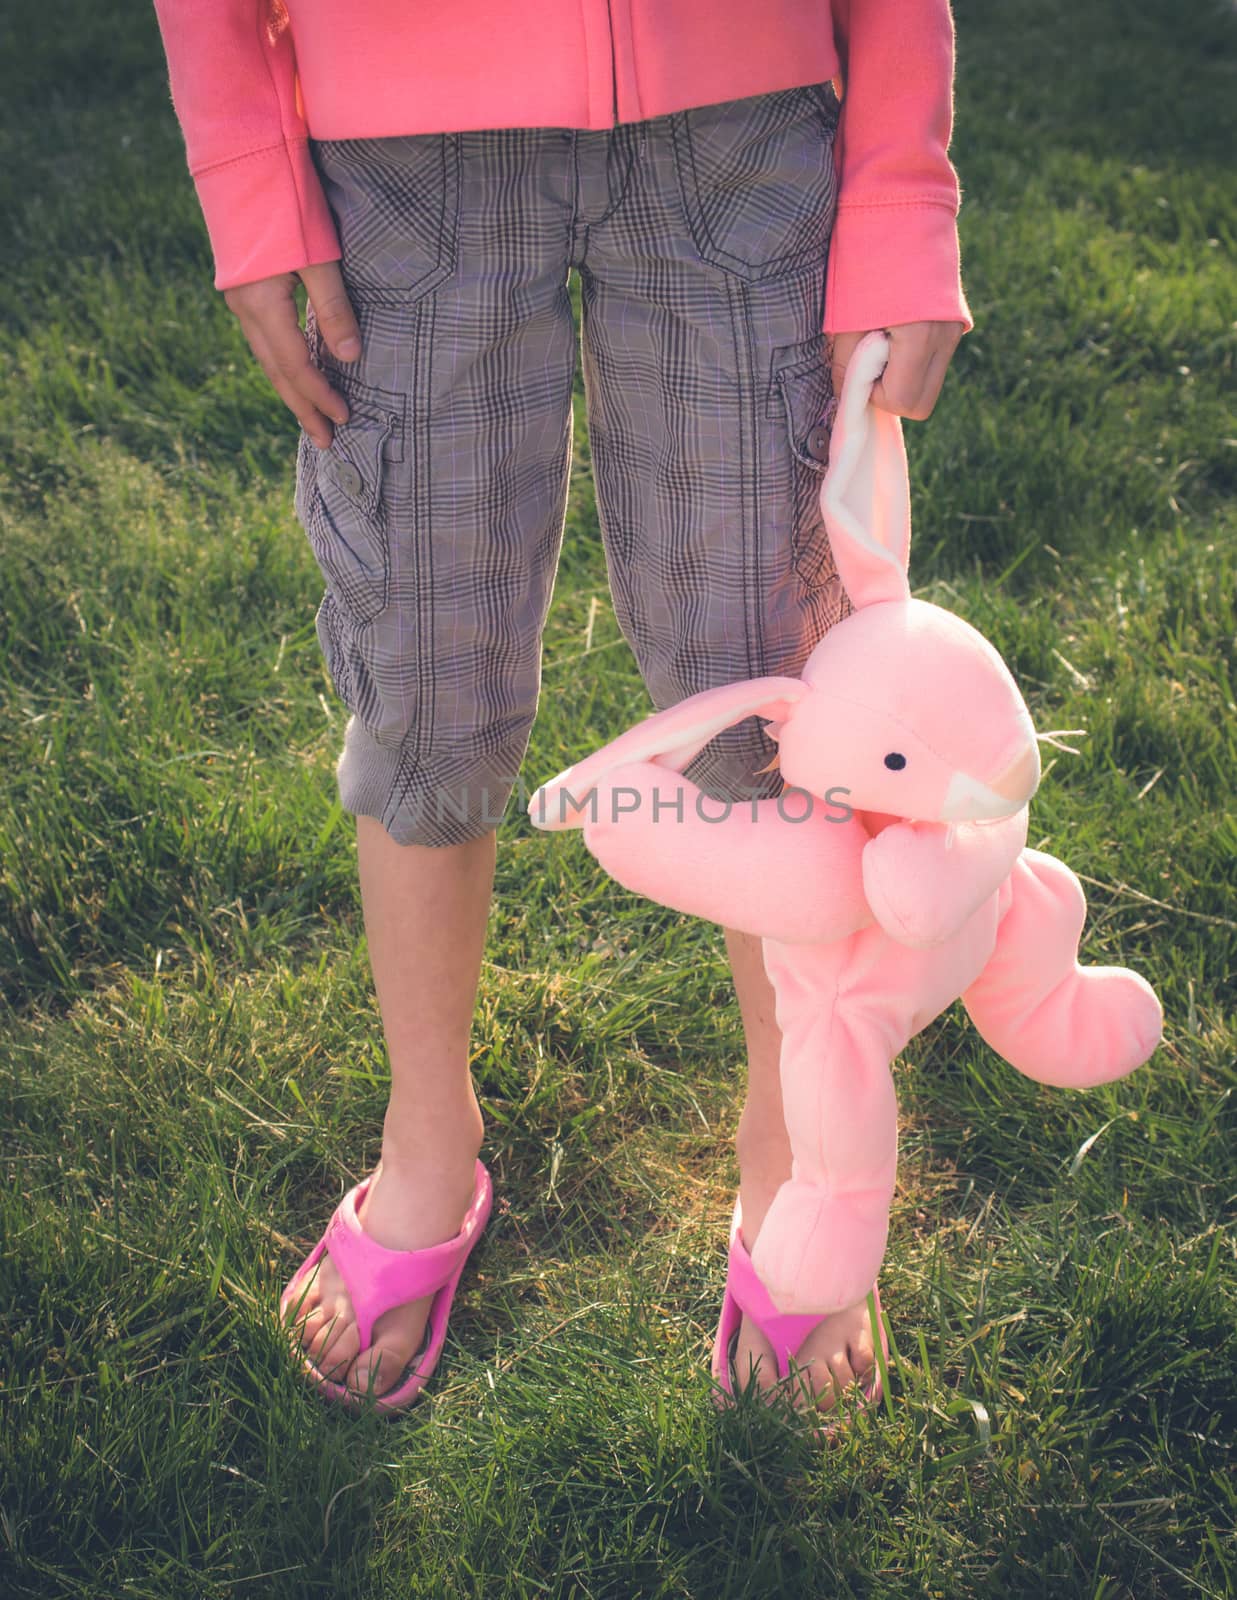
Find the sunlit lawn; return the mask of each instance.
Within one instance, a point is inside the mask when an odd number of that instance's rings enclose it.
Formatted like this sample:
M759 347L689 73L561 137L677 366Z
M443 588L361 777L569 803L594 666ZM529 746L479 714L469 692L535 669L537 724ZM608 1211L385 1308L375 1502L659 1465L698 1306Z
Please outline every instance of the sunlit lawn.
M3 58L0 578L0 1081L5 1127L0 1266L0 1592L28 1596L953 1596L1220 1597L1234 1585L1233 1016L1234 771L1233 239L1231 8L958 1L957 122L964 276L975 317L931 419L905 425L915 496L914 587L976 623L1007 657L1042 728L1086 728L1077 755L1056 754L1032 811L1032 842L1064 856L1091 896L1085 958L1137 966L1165 1003L1166 1041L1148 1069L1085 1095L1037 1087L990 1053L954 1006L897 1061L902 1169L881 1288L897 1349L887 1404L823 1452L784 1419L748 1410L719 1419L709 1398L708 1354L721 1300L745 1052L721 932L625 893L571 837L537 834L514 806L503 821L473 1058L498 1206L461 1288L432 1400L394 1422L337 1415L306 1392L274 1326L275 1296L343 1193L377 1156L387 1068L360 920L352 820L337 807L332 769L345 721L313 633L322 580L291 506L296 431L219 295L168 92L153 10L21 4ZM532 787L651 709L609 606L578 387L577 468L526 781Z

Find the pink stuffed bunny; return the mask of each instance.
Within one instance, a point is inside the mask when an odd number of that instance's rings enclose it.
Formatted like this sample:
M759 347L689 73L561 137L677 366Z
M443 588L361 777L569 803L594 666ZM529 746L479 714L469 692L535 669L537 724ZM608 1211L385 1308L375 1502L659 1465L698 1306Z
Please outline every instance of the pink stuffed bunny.
M865 337L852 357L834 424L820 504L839 573L855 609L815 645L799 678L767 677L706 691L648 718L540 788L528 808L541 829L582 826L587 848L619 884L676 909L759 935L783 1037L780 1072L793 1165L760 1230L751 1261L780 1313L820 1315L854 1305L873 1288L885 1250L897 1155L896 1105L889 1063L958 996L983 1038L1019 1071L1042 1083L1081 1089L1120 1078L1148 1060L1162 1035L1162 1007L1144 978L1122 967L1081 967L1076 957L1087 905L1078 879L1062 861L1026 846L1029 804L1041 774L1032 716L1000 655L972 626L944 609L911 597L907 577L910 536L909 484L900 419L868 403L889 355L887 334ZM752 714L769 720L786 789L779 797L726 804L680 776L686 765L718 731Z

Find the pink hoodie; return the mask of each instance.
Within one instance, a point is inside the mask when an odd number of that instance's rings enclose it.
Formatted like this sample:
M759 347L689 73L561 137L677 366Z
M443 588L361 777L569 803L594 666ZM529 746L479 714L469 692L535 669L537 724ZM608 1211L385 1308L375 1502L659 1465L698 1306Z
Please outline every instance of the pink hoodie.
M960 277L957 223L960 187L947 153L952 127L954 33L948 0L832 0L781 0L371 0L154 0L168 62L171 93L215 258L218 290L341 257L340 240L305 141L524 126L600 129L703 105L832 79L844 99L836 154L841 181L828 267L824 332L864 331L920 320L955 321L973 328Z

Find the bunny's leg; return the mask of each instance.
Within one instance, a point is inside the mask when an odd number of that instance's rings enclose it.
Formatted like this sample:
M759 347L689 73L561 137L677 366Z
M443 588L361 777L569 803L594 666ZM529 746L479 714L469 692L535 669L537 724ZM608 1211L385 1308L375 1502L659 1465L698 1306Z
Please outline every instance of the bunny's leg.
M1079 879L1065 864L1045 853L1027 848L1016 863L1002 897L1010 902L998 925L996 949L978 979L961 994L964 1005L981 1036L1016 1069L1032 1079L1055 1086L1085 1088L1123 1077L1148 1060L1161 1038L1162 1012L1157 996L1141 976L1124 967L1081 967L1076 959L1087 906Z
M883 1015L847 1000L840 983L855 940L828 947L785 947L765 941L765 962L777 996L777 1014L783 1037L781 1068L783 1106L792 1155L791 1176L776 1193L752 1253L753 1265L781 1313L825 1314L856 1305L872 1288L885 1252L897 1159L897 1110L890 1063L905 1042L890 1011Z
M651 762L634 762L611 769L583 801L585 844L605 870L623 886L667 906L748 933L794 941L841 939L872 920L862 893L862 849L868 837L854 816L834 822L825 804L801 791L771 799L730 801L713 798L678 773Z

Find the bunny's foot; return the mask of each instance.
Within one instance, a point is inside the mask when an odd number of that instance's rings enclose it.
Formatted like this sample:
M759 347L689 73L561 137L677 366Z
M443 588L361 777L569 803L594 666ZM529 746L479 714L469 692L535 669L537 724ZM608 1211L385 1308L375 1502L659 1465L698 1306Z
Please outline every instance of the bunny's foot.
M836 1192L794 1178L783 1183L772 1200L751 1253L753 1266L782 1314L823 1314L853 1308L865 1301L875 1282L886 1248L892 1187Z
M999 924L995 951L979 978L962 995L964 1005L981 1036L1016 1069L1033 1080L1054 1086L1084 1088L1122 1078L1147 1061L1161 1040L1162 1008L1153 990L1141 976L1123 967L1081 967L1076 959L1086 911L1085 895L1075 874L1055 857L1027 848L1010 876L1011 904Z

